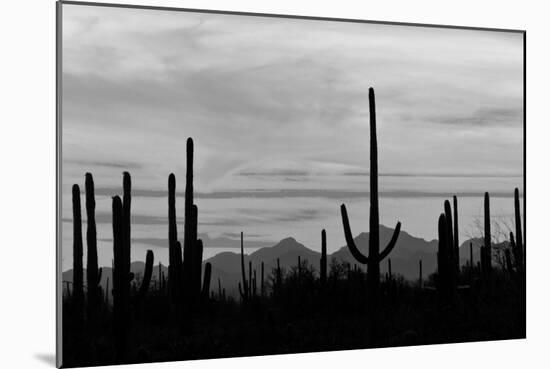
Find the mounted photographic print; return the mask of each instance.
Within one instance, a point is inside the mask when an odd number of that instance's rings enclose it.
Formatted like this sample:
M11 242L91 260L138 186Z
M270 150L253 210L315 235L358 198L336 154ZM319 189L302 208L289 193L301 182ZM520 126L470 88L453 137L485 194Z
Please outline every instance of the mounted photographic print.
M236 357L524 338L526 334L525 179L524 31L468 28L337 19L69 2L58 2L58 366L70 367Z

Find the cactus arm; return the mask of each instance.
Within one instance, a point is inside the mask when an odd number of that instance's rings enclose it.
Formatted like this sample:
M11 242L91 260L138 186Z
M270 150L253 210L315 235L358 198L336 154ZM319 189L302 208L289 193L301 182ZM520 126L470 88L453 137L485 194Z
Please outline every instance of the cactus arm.
M363 264L367 264L369 259L364 255L360 252L355 244L350 226L346 208L343 203L341 206L341 212L344 231L346 242L349 249L354 258L359 262Z
M402 223L398 222L394 230L394 232L391 239L385 249L380 253L379 257L379 261L382 261L392 250L395 246L400 232L401 224Z
M205 264L204 273L204 277L202 289L203 298L206 300L209 298L210 292L211 273L212 267L210 262L206 262Z
M102 268L100 267L98 271L97 282L98 286L99 285L102 277Z
M147 250L146 254L146 258L144 275L139 291L139 295L140 299L144 298L149 288L150 283L152 276L154 257L153 251L149 250Z

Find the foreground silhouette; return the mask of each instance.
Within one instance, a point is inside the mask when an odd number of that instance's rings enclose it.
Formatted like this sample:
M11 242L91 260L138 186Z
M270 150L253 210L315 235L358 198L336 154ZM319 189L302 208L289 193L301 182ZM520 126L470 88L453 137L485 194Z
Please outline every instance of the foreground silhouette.
M398 239L401 223L397 223L392 239L381 253L379 242L378 175L374 90L369 89L371 141L369 255L364 256L353 240L345 205L341 206L343 229L349 250L359 263L368 265L366 274L359 266L327 259L326 231L321 230L321 256L318 267L298 255L295 266L284 269L277 258L277 267L265 272L263 260L258 272L249 261L247 270L244 258L244 233L241 232L239 299L226 293L219 278L217 292L211 291L212 265L203 262L203 242L197 238L198 208L193 202L193 140L188 138L183 247L178 239L175 200L176 177L171 173L168 179L168 231L169 263L166 277L159 262L157 276L153 278L154 254L148 249L143 276L131 273L131 178L129 173L123 172L123 195L112 197L113 260L112 289L100 287L102 268L98 268L93 176L88 172L85 176L87 227L87 254L86 287L84 283L80 188L76 183L72 190L73 212L73 280L65 282L63 301L63 366L67 367L289 353L518 338L525 338L525 246L522 235L518 188L514 191L515 235L510 232L510 247L504 250L505 267L499 268L492 265L495 255L491 240L489 194L485 193L485 234L479 263L474 263L471 243L469 262L461 268L458 256L458 198L453 198L454 214L449 201L444 202L444 211L437 221L427 218L438 230L437 272L423 279L421 259L418 280L411 282L392 272L390 254ZM387 257L388 273L381 278L380 263Z

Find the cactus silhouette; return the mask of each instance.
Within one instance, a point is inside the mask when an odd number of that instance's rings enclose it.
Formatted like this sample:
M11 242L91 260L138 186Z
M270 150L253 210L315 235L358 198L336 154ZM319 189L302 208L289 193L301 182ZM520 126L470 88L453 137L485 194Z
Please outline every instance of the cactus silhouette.
M123 172L123 188L122 211L122 224L124 248L124 254L125 272L130 275L131 248L131 178L129 172Z
M300 287L300 283L302 272L302 264L300 255L298 255L297 268L297 277L298 287Z
M248 277L248 297L251 298L252 296L253 281L252 280L252 261L249 260Z
M469 279L471 286L473 283L473 273L474 269L473 254L473 244L471 241L469 244L469 252L470 256L469 267Z
M176 180L174 174L170 173L168 180L168 218L169 246L169 260L168 273L169 293L173 303L178 303L181 296L181 288L180 284L182 279L182 266L181 245L178 250L176 215L175 202L176 198L175 194L176 186ZM160 266L159 266L159 279L161 275Z
M143 300L148 292L151 279L152 275L154 260L154 255L152 250L147 250L146 257L144 275L139 291L139 300Z
M380 253L379 226L378 170L378 154L376 130L375 96L373 88L369 88L369 95L370 127L370 210L369 233L369 255L366 256L361 253L355 244L350 226L346 208L344 204L341 205L341 212L345 236L348 248L355 259L360 263L367 264L367 294L371 296L369 300L375 305L378 294L380 279L380 262L391 252L397 241L401 226L400 222L397 223L392 237L389 243L384 250Z
M516 271L521 275L525 274L524 273L524 256L525 248L523 242L523 238L522 231L520 210L519 189L515 187L514 194L514 204L515 226L516 233L515 234L515 243L514 240L514 236L512 232L510 232L510 238Z
M80 187L75 183L72 188L73 223L73 285L72 298L74 313L74 320L75 330L80 337L83 328L84 320L84 300L83 277L83 252L82 227L80 193Z
M254 269L253 272L253 277L252 281L253 281L252 285L253 287L252 292L253 290L253 296L256 297L257 295L257 282L256 269Z
M241 270L241 281L239 284L239 289L241 297L243 301L247 301L250 295L249 286L249 284L246 279L246 273L244 257L244 247L243 232L241 231Z
M123 362L127 356L127 336L129 311L130 277L126 267L126 258L129 254L125 251L126 243L124 239L124 226L123 205L119 196L114 196L112 202L113 243L114 262L113 281L113 333L116 358L117 362Z
M275 272L275 279L273 289L273 293L275 297L279 297L281 295L282 289L282 272L280 264L280 260L281 259L277 258L277 266Z
M211 273L212 267L210 262L206 262L208 263L205 263L204 272L204 277L202 289L202 298L205 300L209 299L210 291Z
M201 294L202 284L201 278L202 272L202 265L203 247L203 243L201 239L198 239L195 244L194 277L193 282L194 290L195 288L194 294L195 298L199 298Z
M158 269L158 278L157 276L158 282L158 291L162 291L163 290L162 281L162 265L160 261L159 260Z
M128 337L130 309L130 285L134 275L130 272L131 252L131 184L131 178L129 172L123 172L123 200L118 196L113 197L112 206L114 270L113 275L113 330L116 358L117 362L124 362L128 354Z
M458 209L457 196L453 196L453 222L454 220L453 227L453 246L454 254L453 256L455 264L457 279L460 272L460 267L459 244L459 239L458 216Z
M326 236L326 232L324 228L321 233L321 248L320 269L320 281L322 286L326 285L327 275L327 257Z
M192 302L194 289L193 284L195 272L194 267L195 258L196 226L197 225L195 209L193 202L194 197L193 192L193 151L194 151L192 138L188 138L186 148L186 177L185 200L184 231L183 258L183 286L185 298L188 302Z
M260 294L262 298L265 296L264 272L264 263L262 260L261 265L261 279Z
M490 193L486 192L484 198L484 245L480 248L481 266L483 274L487 276L491 273L492 265L491 233L490 212L490 201L489 194Z
M445 226L446 235L445 246L446 247L445 254L446 260L444 260L443 267L449 269L445 272L449 280L450 286L447 287L453 291L455 290L458 280L459 269L458 252L458 233L453 230L453 224L457 224L456 219L453 223L453 215L451 211L451 206L449 201L445 200L444 204ZM456 211L456 204L455 209Z
M423 272L422 259L420 259L419 262L419 288L422 289L423 287Z
M99 291L102 269L98 267L97 240L95 216L95 207L94 184L92 175L86 172L85 177L86 207L87 221L87 235L86 233L87 242L87 313L90 326L93 326L95 321L94 316L98 305L100 301Z
M454 275L456 272L454 261L454 243L452 235L452 220L447 217L447 212L440 214L438 221L438 248L437 259L438 263L437 274L437 287L440 298L444 301L448 302L452 299L456 289L456 279ZM446 200L445 205L446 210L450 210L450 204Z

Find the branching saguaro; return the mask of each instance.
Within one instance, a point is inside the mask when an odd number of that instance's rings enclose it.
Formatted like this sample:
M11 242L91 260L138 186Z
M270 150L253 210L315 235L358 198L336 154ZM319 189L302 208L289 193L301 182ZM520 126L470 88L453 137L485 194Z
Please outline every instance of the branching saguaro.
M118 196L113 197L112 206L113 238L114 269L113 274L113 329L115 352L117 362L123 362L127 359L128 351L128 335L130 311L130 283L134 276L130 273L131 251L131 228L130 224L131 218L130 214L131 210L131 180L129 172L123 172L123 200Z
M198 206L194 204L193 173L194 145L192 138L188 138L186 148L186 174L184 220L184 233L183 248L178 239L176 216L176 179L173 173L169 174L168 184L169 252L168 281L171 300L176 306L176 310L188 310L197 306L201 299L202 293L203 281L201 281L203 252L203 241L197 238L198 214Z
M443 301L449 302L453 300L457 292L460 272L459 245L458 210L458 204L457 197L453 195L453 212L451 212L451 205L447 199L444 203L444 213L441 214L438 221L438 244L437 263L438 261L437 287L439 294Z
M400 222L397 223L392 237L389 243L381 253L380 251L379 228L379 208L378 185L378 154L376 130L375 96L373 88L369 88L369 95L370 123L370 211L369 234L369 255L366 256L361 253L355 244L350 226L346 208L344 204L341 205L341 212L345 236L348 247L351 253L358 262L363 264L367 264L367 293L372 304L376 304L380 281L380 263L393 249L397 241L401 226Z

